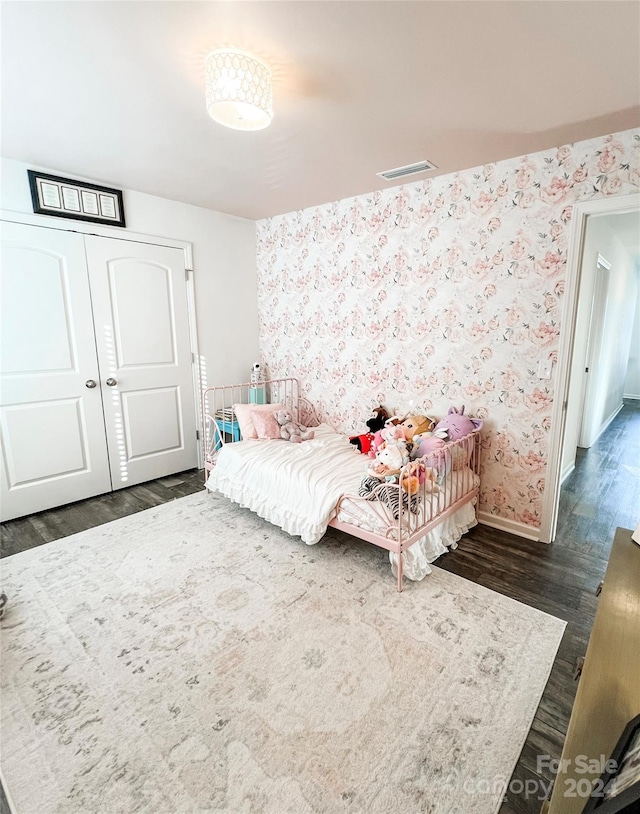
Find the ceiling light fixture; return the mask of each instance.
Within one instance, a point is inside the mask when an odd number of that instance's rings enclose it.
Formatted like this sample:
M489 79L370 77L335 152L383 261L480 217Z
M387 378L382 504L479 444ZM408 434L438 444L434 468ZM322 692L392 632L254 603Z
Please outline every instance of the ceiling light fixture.
M206 104L208 113L214 121L232 129L249 131L263 129L269 126L273 117L271 69L263 60L243 50L227 48L219 48L209 53L205 59L206 81Z

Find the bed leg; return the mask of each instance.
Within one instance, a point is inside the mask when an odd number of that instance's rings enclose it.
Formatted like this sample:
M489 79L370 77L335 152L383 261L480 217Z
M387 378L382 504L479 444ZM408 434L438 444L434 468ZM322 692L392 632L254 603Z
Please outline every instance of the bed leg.
M397 592L403 592L403 559L402 552L398 553L397 578Z

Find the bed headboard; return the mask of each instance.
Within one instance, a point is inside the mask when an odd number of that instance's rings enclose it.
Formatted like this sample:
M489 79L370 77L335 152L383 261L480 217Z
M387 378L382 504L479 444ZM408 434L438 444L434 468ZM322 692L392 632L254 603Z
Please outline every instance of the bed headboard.
M208 387L204 390L202 404L203 414L205 470L212 470L219 451L225 443L231 443L241 440L239 429L233 410L234 404L270 404L283 403L293 414L295 420L306 426L315 426L319 423L314 408L306 399L300 396L299 382L296 378L289 377L255 382Z

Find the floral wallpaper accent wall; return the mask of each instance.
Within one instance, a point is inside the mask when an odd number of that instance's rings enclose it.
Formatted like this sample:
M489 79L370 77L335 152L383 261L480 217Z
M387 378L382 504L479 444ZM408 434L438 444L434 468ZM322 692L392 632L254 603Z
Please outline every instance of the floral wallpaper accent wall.
M379 403L406 411L410 401L439 417L453 404L485 420L480 511L536 528L540 526L555 378L547 382L536 377L539 359L557 360L569 226L575 201L627 193L640 189L640 131L633 130L259 221L257 229L261 353L271 376L297 375L307 396L331 424L345 431L362 431L370 409Z

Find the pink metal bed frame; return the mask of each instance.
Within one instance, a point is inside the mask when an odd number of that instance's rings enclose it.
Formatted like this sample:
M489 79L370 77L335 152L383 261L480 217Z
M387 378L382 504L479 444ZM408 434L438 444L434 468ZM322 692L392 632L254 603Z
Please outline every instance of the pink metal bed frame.
M399 484L381 484L367 497L354 494L344 494L337 502L334 516L329 525L398 555L397 574L397 591L403 590L403 552L464 505L477 499L478 491L475 477L469 475L469 469L476 477L480 471L480 434L476 432L449 444L430 455L424 463L439 473L447 473L445 490L431 491L428 480L419 486L414 500L407 499ZM263 388L267 403L282 403L292 411L295 419L305 426L313 426L319 424L314 408L300 393L298 380L294 378L280 378L261 382L209 387L203 391L203 412L205 479L215 466L217 457L226 443L235 443L232 406L238 403L252 403L251 391L256 392L256 387ZM384 533L371 532L347 521L338 519L339 513L350 514L356 519L356 507L365 507L368 513L374 513L381 526L385 527ZM390 494L390 490L397 490L397 518L388 502L375 498ZM405 474L409 476L412 463L402 469L400 481ZM415 498L422 507L421 511L411 511ZM464 467L457 468L457 462L464 459ZM420 514L429 519L420 520Z

